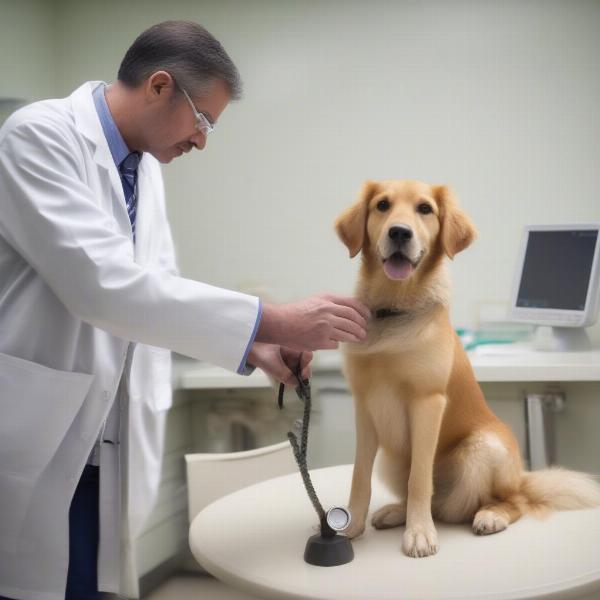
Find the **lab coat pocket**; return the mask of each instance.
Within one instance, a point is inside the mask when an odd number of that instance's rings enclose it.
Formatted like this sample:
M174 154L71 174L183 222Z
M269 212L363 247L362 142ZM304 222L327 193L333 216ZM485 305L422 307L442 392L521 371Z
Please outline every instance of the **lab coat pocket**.
M0 544L5 551L16 551L19 536L36 483L58 448L89 390L93 376L88 374L60 371L26 360L0 353L0 454L0 492L2 508L0 512Z

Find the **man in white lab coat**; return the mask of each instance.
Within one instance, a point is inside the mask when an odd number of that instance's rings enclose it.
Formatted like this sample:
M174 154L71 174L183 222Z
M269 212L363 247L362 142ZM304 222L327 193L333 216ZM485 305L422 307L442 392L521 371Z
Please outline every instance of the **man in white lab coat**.
M11 116L0 131L0 597L28 600L97 599L98 590L138 596L134 543L156 496L166 408L170 406L170 349L245 374L257 365L285 383L294 384L292 370L300 360L306 376L313 351L364 338L368 310L352 298L319 295L290 305L265 305L257 298L179 277L176 267L159 165L195 148L201 150L227 102L240 96L239 73L220 44L204 28L189 22L165 22L142 32L124 57L116 83L86 82L68 98L33 103Z

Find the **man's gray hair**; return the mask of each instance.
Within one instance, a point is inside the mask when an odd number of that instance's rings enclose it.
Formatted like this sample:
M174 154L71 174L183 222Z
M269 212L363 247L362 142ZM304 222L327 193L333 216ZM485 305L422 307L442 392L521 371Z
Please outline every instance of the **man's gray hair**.
M242 94L242 83L237 68L220 43L205 29L196 23L187 21L166 21L155 25L141 33L126 52L118 72L118 80L131 87L137 87L155 72L163 70L171 74L180 88L186 89L192 96L201 97L208 93L215 79L221 79L228 88L231 100L238 100Z

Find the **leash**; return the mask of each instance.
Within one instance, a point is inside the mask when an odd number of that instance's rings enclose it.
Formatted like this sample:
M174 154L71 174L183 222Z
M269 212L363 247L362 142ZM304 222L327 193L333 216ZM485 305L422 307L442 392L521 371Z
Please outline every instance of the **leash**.
M314 489L310 476L307 464L307 450L311 405L311 394L310 383L308 379L302 379L301 374L301 356L294 375L298 383L296 389L296 393L300 400L304 402L304 407L300 445L295 432L289 431L287 435L293 450L294 456L299 468L306 491L319 517L321 536L325 538L331 538L336 535L336 531L330 527L327 521L327 515L320 502ZM279 387L278 400L279 409L283 409L283 399L285 387L282 382Z

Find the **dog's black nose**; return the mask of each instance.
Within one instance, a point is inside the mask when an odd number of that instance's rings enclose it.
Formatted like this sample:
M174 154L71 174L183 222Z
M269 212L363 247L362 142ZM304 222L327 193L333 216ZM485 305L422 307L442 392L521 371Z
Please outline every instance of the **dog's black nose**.
M413 232L411 228L407 226L394 226L389 229L388 234L390 239L398 243L403 243L407 242L413 238Z

